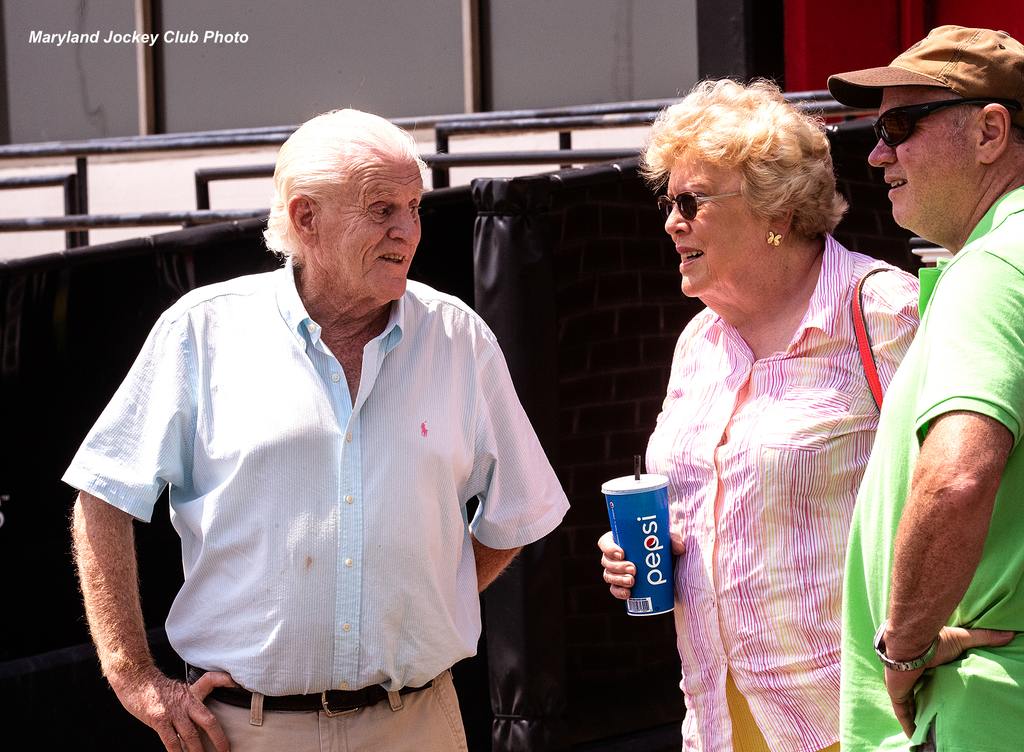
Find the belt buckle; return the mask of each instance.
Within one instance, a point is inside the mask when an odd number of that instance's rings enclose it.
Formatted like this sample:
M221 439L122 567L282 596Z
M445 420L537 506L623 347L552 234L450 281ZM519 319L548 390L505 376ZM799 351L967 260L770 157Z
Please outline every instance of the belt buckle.
M327 691L323 691L321 694L321 703L324 713L329 717L334 717L355 712L359 710L359 707L353 708L347 708L340 710L332 710L329 704L327 696Z

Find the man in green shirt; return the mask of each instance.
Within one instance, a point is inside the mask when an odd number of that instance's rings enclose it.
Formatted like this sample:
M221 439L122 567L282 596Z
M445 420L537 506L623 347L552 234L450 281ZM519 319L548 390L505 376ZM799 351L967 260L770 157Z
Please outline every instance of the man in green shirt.
M845 576L840 744L845 752L884 750L982 751L1024 749L1024 634L1024 541L1024 451L1018 446L1024 426L1024 140L1024 46L1003 32L947 26L938 28L887 66L831 76L828 88L840 103L879 108L878 142L868 160L884 172L896 222L956 254L939 276L916 338L886 393L875 444L854 511Z

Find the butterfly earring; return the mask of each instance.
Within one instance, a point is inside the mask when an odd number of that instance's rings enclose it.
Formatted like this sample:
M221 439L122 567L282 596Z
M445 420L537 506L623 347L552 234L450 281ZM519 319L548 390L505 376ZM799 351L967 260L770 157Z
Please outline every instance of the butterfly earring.
M767 244L775 247L779 246L782 239L782 234L775 234L770 229L767 233L767 239L766 237Z

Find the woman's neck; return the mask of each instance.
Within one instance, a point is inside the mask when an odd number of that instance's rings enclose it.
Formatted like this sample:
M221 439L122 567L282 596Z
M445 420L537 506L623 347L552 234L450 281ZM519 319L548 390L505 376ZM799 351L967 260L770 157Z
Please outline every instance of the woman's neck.
M711 306L725 321L733 326L750 348L756 360L786 350L805 315L819 278L823 255L823 243L818 240L811 240L785 249L783 257L750 277L747 286L737 298L737 305Z

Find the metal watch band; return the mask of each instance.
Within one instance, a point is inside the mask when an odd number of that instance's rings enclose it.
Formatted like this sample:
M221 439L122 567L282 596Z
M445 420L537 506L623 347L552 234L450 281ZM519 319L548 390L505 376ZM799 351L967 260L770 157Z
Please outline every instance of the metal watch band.
M889 658L886 654L886 647L884 641L884 634L888 626L888 620L884 620L875 634L873 643L876 654L883 665L893 671L903 672L921 669L929 663L935 655L938 644L938 637L936 637L924 653L919 657L906 661L896 661Z

